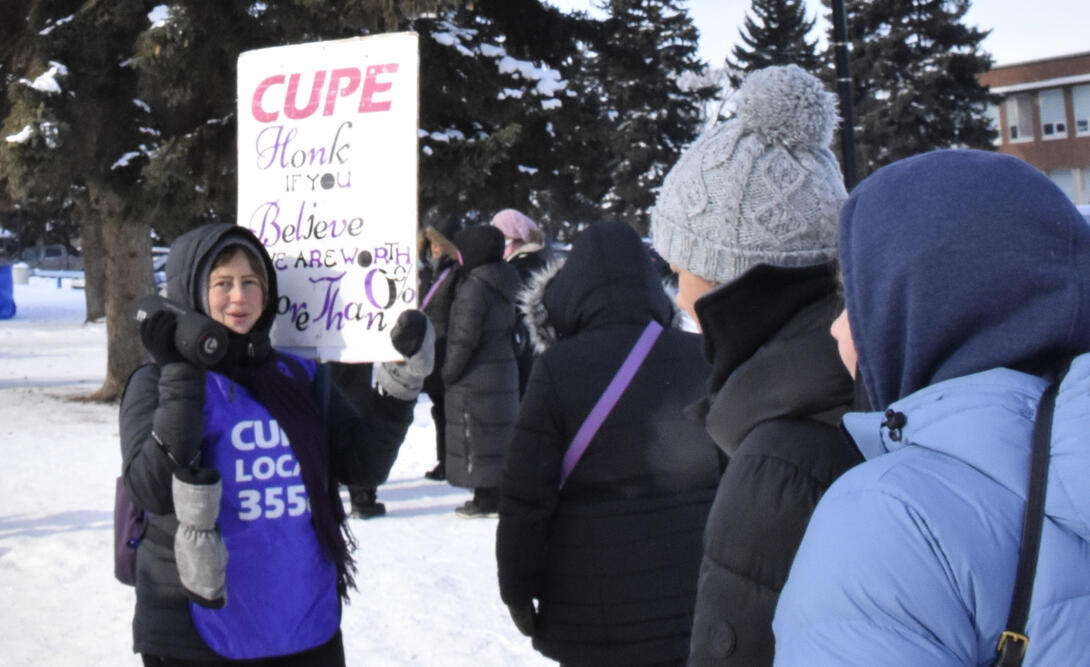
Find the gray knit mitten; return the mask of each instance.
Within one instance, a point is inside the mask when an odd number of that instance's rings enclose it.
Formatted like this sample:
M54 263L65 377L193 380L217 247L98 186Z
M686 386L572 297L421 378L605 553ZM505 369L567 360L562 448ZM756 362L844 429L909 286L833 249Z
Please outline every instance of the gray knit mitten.
M226 581L227 551L216 525L222 493L222 481L217 471L208 468L193 470L182 468L175 472L172 485L175 513L179 521L174 543L175 557L181 582L189 599L202 606L217 609L225 606L227 601Z
M432 372L434 361L435 333L429 318L418 310L405 310L401 315L391 333L391 338L396 349L405 357L404 361L396 362L384 362L377 365L374 371L377 384L383 392L400 400L415 401L423 386L424 381Z

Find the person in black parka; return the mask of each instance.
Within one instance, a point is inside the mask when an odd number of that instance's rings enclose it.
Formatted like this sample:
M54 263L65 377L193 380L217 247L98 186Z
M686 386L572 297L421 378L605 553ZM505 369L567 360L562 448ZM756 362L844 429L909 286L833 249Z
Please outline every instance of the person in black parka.
M512 340L516 314L515 299L520 282L516 270L503 260L503 235L497 228L487 225L477 225L458 232L453 239L463 260L448 323L446 357L442 369L442 379L445 386L446 438L446 473L449 484L474 490L474 497L455 511L464 518L496 516L498 509L498 489L502 473L503 457L518 413L518 372Z
M828 148L836 121L835 99L815 77L792 65L751 72L738 90L736 116L704 133L683 154L667 175L651 218L654 248L679 272L678 304L692 313L704 336L704 350L713 367L705 399L693 408L729 460L708 519L688 665L772 665L774 645L771 623L777 601L817 500L840 474L861 460L859 452L839 432L839 422L853 400L853 381L841 363L828 327L841 309L835 260L837 213L846 195L836 159Z
M702 427L685 416L684 408L700 398L709 368L702 359L699 336L671 327L675 312L636 232L624 223L591 224L577 239L566 262L536 276L522 296L524 312L535 322L530 331L538 353L505 461L496 549L500 593L521 631L532 636L535 649L565 665L619 665L682 664L688 651L704 525L721 471L717 448ZM666 327L572 471L563 489L559 488L563 457L572 439L621 366L639 336L652 319Z

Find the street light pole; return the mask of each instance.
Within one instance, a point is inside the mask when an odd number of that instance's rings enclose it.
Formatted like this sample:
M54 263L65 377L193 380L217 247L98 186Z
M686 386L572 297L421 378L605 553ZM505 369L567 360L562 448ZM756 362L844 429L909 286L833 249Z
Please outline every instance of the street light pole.
M842 165L845 187L849 191L854 187L856 178L854 134L854 116L852 100L851 75L847 48L845 0L832 0L833 42L835 61L835 69L842 121L840 136L841 140Z

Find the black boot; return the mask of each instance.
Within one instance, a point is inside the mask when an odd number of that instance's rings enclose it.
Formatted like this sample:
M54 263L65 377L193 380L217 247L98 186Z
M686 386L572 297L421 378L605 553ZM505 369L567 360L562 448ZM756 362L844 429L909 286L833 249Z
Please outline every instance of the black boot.
M384 504L376 500L376 490L368 488L355 486L349 486L352 510L350 516L354 518L369 519L386 514L386 509Z
M440 394L437 399L433 396L433 404L431 412L436 430L436 441L437 465L430 471L425 474L425 478L436 481L446 481L445 464L446 455L445 438L445 418L444 409L441 407L443 403L443 396Z
M440 462L431 470L425 473L425 478L436 481L444 481L446 478L444 463Z
M456 515L462 518L497 518L499 514L499 494L497 488L479 488L474 490L474 497L455 510Z

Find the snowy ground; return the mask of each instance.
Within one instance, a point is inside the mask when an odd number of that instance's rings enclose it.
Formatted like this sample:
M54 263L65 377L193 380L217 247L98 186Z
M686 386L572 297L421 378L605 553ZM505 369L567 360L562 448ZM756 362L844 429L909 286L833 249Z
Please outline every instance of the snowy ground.
M116 405L91 404L77 400L100 386L105 374L105 324L82 324L84 309L82 291L43 285L15 285L16 317L0 321L0 597L0 663L7 666L42 665L138 665L141 661L130 651L133 589L114 581L112 567L112 511L114 480L120 467ZM359 590L345 610L342 626L349 665L434 665L455 666L549 665L514 628L498 595L494 554L495 520L462 520L452 510L469 497L466 491L424 479L422 474L434 464L434 430L425 396L387 484L378 490L390 514L371 521L352 520L361 548L357 553Z

